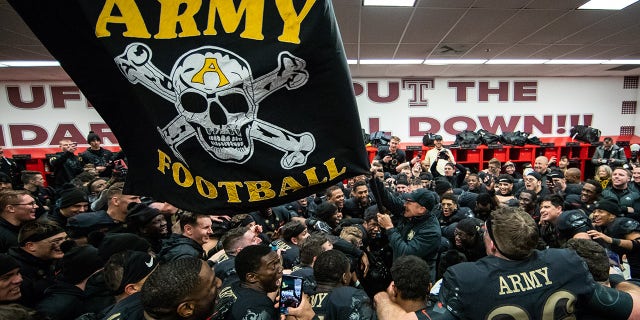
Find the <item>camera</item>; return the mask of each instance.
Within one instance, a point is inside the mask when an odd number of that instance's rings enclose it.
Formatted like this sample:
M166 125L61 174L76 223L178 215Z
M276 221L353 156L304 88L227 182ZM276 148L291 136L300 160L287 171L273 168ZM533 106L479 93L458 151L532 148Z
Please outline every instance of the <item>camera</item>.
M113 161L113 165L112 176L116 181L125 181L128 171L128 167L124 160L118 159L120 160L117 160Z
M438 154L438 156L440 159L449 160L449 156L447 150L443 150L445 149L441 150Z

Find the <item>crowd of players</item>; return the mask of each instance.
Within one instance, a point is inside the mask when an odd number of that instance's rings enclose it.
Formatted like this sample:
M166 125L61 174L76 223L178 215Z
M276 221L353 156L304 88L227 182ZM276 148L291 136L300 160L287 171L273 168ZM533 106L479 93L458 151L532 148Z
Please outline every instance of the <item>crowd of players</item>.
M571 315L580 319L639 319L640 313L640 262L640 167L620 156L625 154L608 140L594 154L593 164L610 167L609 174L583 180L585 174L562 159L540 157L520 171L515 164L491 159L486 170L475 172L456 163L452 153L442 145L442 138L436 136L435 145L425 156L406 159L396 136L378 151L369 173L327 188L324 192L281 206L230 216L186 212L167 203L136 195L122 194L127 164L100 147L100 138L94 133L87 138L92 150L76 156L76 144L67 140L61 142L62 151L50 160L57 178L52 188L45 188L42 174L33 170L0 175L0 318L23 319L273 319L283 317L277 309L281 276L289 273L304 279L301 306L288 309L290 319L560 319Z

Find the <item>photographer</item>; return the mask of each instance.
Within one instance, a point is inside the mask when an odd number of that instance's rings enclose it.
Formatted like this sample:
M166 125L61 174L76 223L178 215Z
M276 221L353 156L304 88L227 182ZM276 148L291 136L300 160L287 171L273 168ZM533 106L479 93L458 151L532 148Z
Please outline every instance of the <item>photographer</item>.
M97 134L92 131L90 131L87 137L87 142L90 146L86 151L80 154L85 164L94 164L98 173L102 177L111 177L111 171L107 167L108 163L113 160L114 156L112 152L101 147L101 138Z
M449 149L444 148L442 142L443 139L441 135L434 135L434 148L431 149L426 153L424 161L422 161L424 171L430 171L431 166L433 163L437 163L437 169L441 176L445 175L444 168L445 164L450 161L455 163L454 157L452 153ZM442 151L447 152L448 158L443 157L439 156ZM444 161L439 161L440 158Z
M623 149L617 145L615 145L611 137L606 137L603 141L603 145L597 147L592 157L592 164L599 165L606 164L612 167L623 166L627 161L625 154Z
M378 150L377 154L374 160L382 164L384 172L388 172L394 175L398 173L397 167L402 164L406 161L406 155L404 151L399 149L398 148L400 142L400 138L396 136L392 136L389 143L389 146L381 146Z
M69 139L62 139L60 142L60 147L62 151L57 153L48 160L53 169L54 177L54 182L53 186L56 190L61 188L65 183L69 183L74 177L83 172L83 163L82 158L76 155L75 153L77 149L77 143L73 142Z
M458 188L462 186L466 177L467 170L464 166L455 163L449 155L449 150L444 149L438 153L436 160L432 164L430 170L436 180L439 177L443 177L451 184L453 188ZM444 174L440 174L440 173L437 169L437 165L440 159L447 161L444 167ZM456 173L456 169L459 171Z

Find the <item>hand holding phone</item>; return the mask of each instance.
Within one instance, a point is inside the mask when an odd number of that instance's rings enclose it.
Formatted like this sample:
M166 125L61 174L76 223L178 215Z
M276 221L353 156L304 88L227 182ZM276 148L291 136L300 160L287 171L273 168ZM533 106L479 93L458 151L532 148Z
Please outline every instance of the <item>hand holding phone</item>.
M280 304L279 308L281 314L288 314L287 307L299 307L302 297L303 278L289 275L283 275L282 278L280 292Z

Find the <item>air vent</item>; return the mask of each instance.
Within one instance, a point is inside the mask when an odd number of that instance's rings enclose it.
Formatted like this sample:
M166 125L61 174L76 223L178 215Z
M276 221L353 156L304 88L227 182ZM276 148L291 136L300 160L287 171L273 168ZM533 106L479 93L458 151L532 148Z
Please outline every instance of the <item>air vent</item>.
M439 56L461 56L466 53L469 49L469 45L453 44L445 44L447 45L442 45L435 50L434 55Z
M639 82L640 76L625 76L624 79L623 88L626 89L638 89Z
M607 71L627 71L635 69L640 67L640 65L632 65L628 64L626 65L621 65L617 67L613 68L607 69Z

